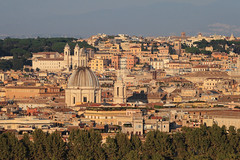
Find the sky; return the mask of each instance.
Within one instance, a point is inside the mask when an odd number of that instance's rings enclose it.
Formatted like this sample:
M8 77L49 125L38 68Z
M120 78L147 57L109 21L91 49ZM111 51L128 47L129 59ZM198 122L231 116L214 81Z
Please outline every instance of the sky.
M15 37L30 37L39 36L44 37L63 36L80 38L78 37L86 38L94 34L103 33L111 35L122 34L126 34L140 36L159 36L180 35L181 32L186 32L187 35L196 35L200 32L205 35L218 34L229 36L232 32L235 36L240 36L240 23L239 19L240 11L240 0L0 0L0 37L8 36Z

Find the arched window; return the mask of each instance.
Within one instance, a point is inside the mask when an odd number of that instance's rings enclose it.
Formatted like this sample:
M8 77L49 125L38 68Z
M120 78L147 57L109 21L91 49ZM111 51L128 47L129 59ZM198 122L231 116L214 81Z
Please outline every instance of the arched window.
M117 96L119 96L119 87L117 87Z
M87 102L87 97L83 97L83 102Z
M75 97L73 97L73 104L75 104Z

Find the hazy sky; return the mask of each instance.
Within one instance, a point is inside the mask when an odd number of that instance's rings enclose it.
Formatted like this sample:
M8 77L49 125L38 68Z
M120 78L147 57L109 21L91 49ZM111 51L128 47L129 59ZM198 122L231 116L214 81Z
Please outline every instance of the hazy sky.
M55 36L59 35L64 36L87 37L93 34L101 33L112 34L123 33L131 35L155 36L178 35L183 31L190 35L195 35L199 32L206 34L222 34L229 35L233 33L240 36L240 22L239 18L240 14L240 0L0 0L0 35L21 36L34 36L38 35L43 36Z

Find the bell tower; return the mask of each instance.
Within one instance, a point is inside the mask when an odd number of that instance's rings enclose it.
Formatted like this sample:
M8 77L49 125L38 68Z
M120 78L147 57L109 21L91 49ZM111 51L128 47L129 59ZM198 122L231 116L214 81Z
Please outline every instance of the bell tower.
M67 43L64 48L64 55L65 69L66 67L68 71L70 68L70 48L68 44L69 43Z
M87 67L88 59L87 54L85 48L81 48L80 50L79 61L79 66L82 67Z
M74 53L73 57L74 61L73 68L75 68L75 70L78 66L79 68L79 60L80 48L78 44L77 43L74 49Z
M120 72L118 69L118 73L117 80L114 84L114 103L119 104L126 103L126 87L121 76L120 77Z
M181 42L177 40L178 41L174 41L174 48L176 52L176 54L179 54L177 55L181 54Z

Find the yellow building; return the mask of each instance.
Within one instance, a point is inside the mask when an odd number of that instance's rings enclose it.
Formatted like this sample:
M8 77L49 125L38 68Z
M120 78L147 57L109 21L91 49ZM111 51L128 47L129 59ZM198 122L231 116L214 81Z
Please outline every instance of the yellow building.
M128 110L116 111L96 111L86 110L84 114L85 118L88 119L93 120L98 124L103 124L118 125L122 126L124 124L128 122L131 122L135 114L141 114L141 110L137 109L126 109Z
M107 59L92 59L89 64L89 68L90 67L92 71L103 71L107 68L108 64L107 61L108 63Z
M122 51L122 49L121 49L119 44L114 44L114 45L110 47L109 52L112 53L118 53Z
M97 59L106 59L110 60L111 59L113 54L107 53L96 53L95 55L94 53L94 58Z
M240 119L237 117L215 117L213 118L206 118L203 120L204 124L206 124L208 126L213 126L211 125L216 124L221 127L224 125L228 130L230 126L234 126L236 128L234 129L239 129L240 127Z
M181 96L177 96L173 98L173 102L182 102L182 97Z
M10 129L14 129L18 131L32 131L36 128L43 129L49 128L52 123L49 119L39 119L35 117L21 117L23 118L6 119L4 119L0 120L0 126L1 128Z
M224 79L222 78L208 78L205 80L204 81L203 85L204 89L208 90L212 90L217 88L217 85L221 83Z
M18 99L34 97L40 96L41 94L46 93L46 88L40 87L18 86L8 86L10 87L6 87L5 90L6 98L9 99Z
M0 73L0 81L4 82L7 78L7 77L6 73Z

